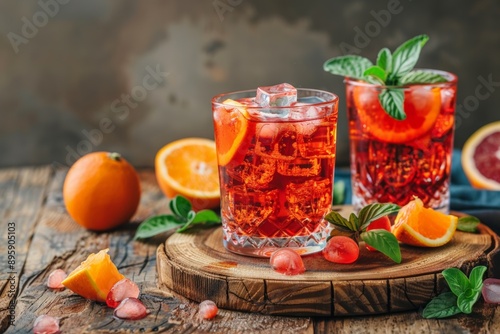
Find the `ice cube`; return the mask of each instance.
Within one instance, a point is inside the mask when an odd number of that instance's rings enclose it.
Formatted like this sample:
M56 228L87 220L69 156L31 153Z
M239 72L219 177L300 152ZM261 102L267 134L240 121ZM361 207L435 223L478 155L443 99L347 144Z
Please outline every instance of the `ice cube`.
M258 87L255 100L261 107L280 107L289 106L293 103L297 102L297 90L292 85L285 83L272 86Z
M297 102L304 104L316 104L326 102L325 100L319 97L315 96L307 96L303 97L299 97L297 100Z
M283 123L265 123L259 128L257 128L256 144L255 149L256 154L273 159L292 160L297 156L297 135L296 128L293 124Z
M331 192L332 194L331 181L328 177L324 179L316 180L309 180L302 183L293 184L295 183L286 184L286 205L289 212L299 220L309 221L311 220L316 221L323 218L331 204Z
M277 168L278 173L283 175L296 176L314 176L318 175L321 170L321 164L319 159L312 158L312 159L297 158L291 161L285 160L278 161Z

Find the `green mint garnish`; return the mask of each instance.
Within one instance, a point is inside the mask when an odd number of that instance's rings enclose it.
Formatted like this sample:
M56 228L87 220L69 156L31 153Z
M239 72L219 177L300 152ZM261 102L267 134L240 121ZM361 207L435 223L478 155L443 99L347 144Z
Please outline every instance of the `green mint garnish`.
M422 314L424 318L444 318L452 316L461 313L461 312L457 305L457 296L451 292L442 293L431 300L424 309Z
M423 318L443 318L462 313L471 314L473 305L478 301L483 285L483 276L487 269L484 265L473 268L468 278L462 271L456 268L449 268L443 271L442 273L451 291L443 293L433 298L423 310Z
M476 233L477 231L477 227L480 222L479 219L473 216L465 216L458 219L457 231L458 230L463 232Z
M393 118L399 120L404 120L406 117L403 106L404 104L404 94L402 89L397 87L413 84L420 84L439 83L448 81L440 74L413 69L418 60L421 50L429 38L427 35L419 35L405 42L396 49L392 55L388 48L384 48L379 51L375 66L369 59L359 56L345 56L335 57L328 60L323 65L324 70L330 72L335 75L339 75L365 81L372 84L384 86L385 87L379 96L379 100L384 110Z
M330 59L325 62L323 66L324 70L332 73L337 75L346 76L353 78L362 80L365 79L364 72L374 64L368 59L360 56L354 55L349 55L347 56L342 56Z
M182 196L178 195L169 202L169 206L172 214L157 215L149 218L142 222L139 226L133 239L144 239L172 230L176 230L176 232L181 233L186 231L195 226L211 226L221 224L221 219L213 210L201 210L198 212L193 211L191 203L187 199Z
M358 241L361 239L368 245L376 249L397 263L401 263L402 258L399 243L394 235L390 232L382 229L366 230L370 223L384 216L398 212L400 208L398 205L387 203L381 204L375 203L366 206L362 208L357 216L352 212L347 220L337 212L333 211L326 215L325 219L334 226L330 236L342 235L350 237Z

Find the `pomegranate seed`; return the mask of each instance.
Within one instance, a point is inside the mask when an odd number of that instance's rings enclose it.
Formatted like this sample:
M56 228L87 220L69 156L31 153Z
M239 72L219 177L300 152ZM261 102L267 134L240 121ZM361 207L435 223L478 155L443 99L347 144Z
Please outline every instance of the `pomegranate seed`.
M209 300L205 300L200 303L199 308L199 316L203 319L209 320L214 318L216 317L218 312L218 308L214 301Z
M137 299L140 293L138 286L132 281L127 278L124 278L113 285L108 294L106 299L106 303L110 308L115 308L119 305L121 301L128 297L132 297Z
M41 316L37 317L34 323L33 329L33 333L36 334L49 334L58 333L59 331L59 321L58 319L51 316L45 315L39 315Z
M488 278L483 281L482 295L486 303L489 303L496 304L500 303L500 279L492 278Z
M49 274L47 281L47 286L52 289L61 289L65 287L61 283L67 276L66 272L61 269L56 269Z
M148 312L146 308L142 302L136 298L128 297L122 300L118 306L114 311L114 316L121 319L125 319L136 320L141 319L147 316L149 312Z
M289 275L296 275L304 273L306 270L301 256L291 249L284 248L274 252L270 258L270 264L273 269L278 272L282 274Z
M348 237L344 236L335 236L330 239L325 247L322 252L325 259L331 262L337 263L348 264L355 262L359 256L359 247L357 243L352 239Z

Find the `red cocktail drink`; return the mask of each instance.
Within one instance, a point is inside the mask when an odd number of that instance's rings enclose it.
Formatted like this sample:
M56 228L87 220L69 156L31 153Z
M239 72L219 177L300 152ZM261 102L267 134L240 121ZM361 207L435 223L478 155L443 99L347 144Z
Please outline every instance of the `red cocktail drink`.
M223 222L224 244L227 249L237 253L255 256L268 256L278 248L291 247L303 254L319 251L324 247L328 233L327 223L323 218L331 209L335 158L338 97L333 94L316 90L297 89L296 98L283 91L279 93L275 104L271 93L271 105L261 106L256 101L257 90L218 95L212 101L216 145L218 155L221 196L221 213Z
M449 211L449 188L451 159L453 144L455 101L457 77L453 74L440 71L432 71L446 78L448 82L425 84L416 84L390 88L404 90L404 111L407 117L403 120L394 119L383 110L378 97L386 87L346 78L347 108L349 123L353 201L356 211L368 204L375 202L383 203L388 202L405 205L415 196L419 197L426 206L445 212Z

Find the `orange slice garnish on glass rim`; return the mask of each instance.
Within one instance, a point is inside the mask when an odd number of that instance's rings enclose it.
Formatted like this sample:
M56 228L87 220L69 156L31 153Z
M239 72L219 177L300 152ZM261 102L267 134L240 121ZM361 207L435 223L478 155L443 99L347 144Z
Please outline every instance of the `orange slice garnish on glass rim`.
M354 87L353 94L353 98L360 122L366 126L365 130L378 139L385 142L398 143L405 143L413 140L427 133L434 125L439 115L441 107L441 103L440 88L437 87L429 89L428 87L420 86L405 89L404 108L406 115L406 120L397 120L388 115L383 109L378 99L379 89L372 87L363 85Z
M392 227L392 232L400 242L410 245L424 247L438 247L447 243L451 240L455 233L458 222L458 217L451 215L447 215L429 208L425 208L421 200L416 198L400 209Z
M227 99L215 108L214 112L214 116L217 152L219 166L225 166L230 162L236 154L246 135L248 127L248 122L245 116L247 113L245 106L239 102L229 99Z

